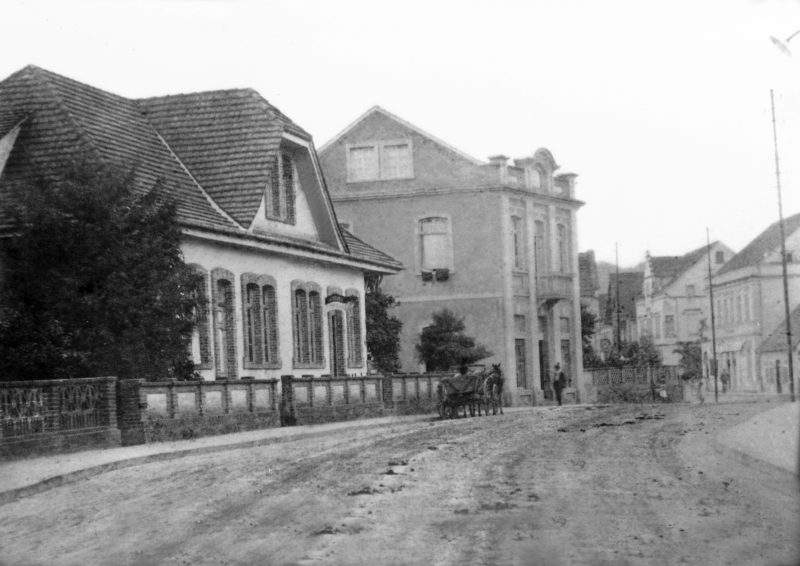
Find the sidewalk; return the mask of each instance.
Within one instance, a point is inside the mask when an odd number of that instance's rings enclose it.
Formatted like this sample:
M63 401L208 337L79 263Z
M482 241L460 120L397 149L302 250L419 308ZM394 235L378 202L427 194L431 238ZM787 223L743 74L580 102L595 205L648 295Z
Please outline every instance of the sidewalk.
M92 450L0 462L0 505L20 497L30 495L61 485L81 480L109 471L152 462L180 458L188 455L208 453L251 447L328 434L336 431L369 426L373 428L387 427L403 423L426 421L435 417L431 414L396 416L291 427L263 429L193 439L182 441L162 442L124 447Z
M747 421L719 434L716 440L723 447L746 462L765 463L770 466L797 476L800 472L798 468L800 437L800 403L778 402L776 407L760 414ZM733 402L731 397L724 402Z

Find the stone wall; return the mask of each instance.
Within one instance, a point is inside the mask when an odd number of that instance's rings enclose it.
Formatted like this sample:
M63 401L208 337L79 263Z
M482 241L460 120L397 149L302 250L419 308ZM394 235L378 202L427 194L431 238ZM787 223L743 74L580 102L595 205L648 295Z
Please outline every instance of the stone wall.
M684 384L678 375L677 366L662 366L658 367L636 367L584 369L587 397L585 402L594 403L643 403L680 402L684 400Z

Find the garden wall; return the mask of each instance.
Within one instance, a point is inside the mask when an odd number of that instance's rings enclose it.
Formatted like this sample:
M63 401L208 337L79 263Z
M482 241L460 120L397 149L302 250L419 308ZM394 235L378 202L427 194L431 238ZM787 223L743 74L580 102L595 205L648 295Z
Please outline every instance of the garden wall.
M51 452L70 451L88 447L102 447L118 445L120 441L120 432L117 426L116 394L116 378L88 378L84 379L0 382L0 457L19 457Z
M590 377L586 382L587 403L641 403L680 402L684 400L684 389L683 382L678 375L677 366L661 366L657 367L590 368L584 368L584 374Z

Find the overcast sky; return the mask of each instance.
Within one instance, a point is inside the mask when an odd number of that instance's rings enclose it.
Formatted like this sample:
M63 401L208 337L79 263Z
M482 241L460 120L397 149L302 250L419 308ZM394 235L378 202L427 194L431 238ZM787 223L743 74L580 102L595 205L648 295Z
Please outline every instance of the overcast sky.
M0 76L4 77L30 63L127 97L251 86L312 134L318 148L373 105L377 104L478 159L501 153L516 158L532 155L538 147L548 147L563 170L578 173L577 197L586 203L578 214L580 250L594 249L598 259L614 262L616 243L622 266L641 262L647 249L654 255L680 255L705 244L707 231L738 251L778 217L769 91L775 89L785 217L800 212L800 35L788 44L797 54L786 58L770 41L771 34L785 39L800 28L800 3L784 1L502 1L287 1L263 2L207 0L11 2L0 5Z

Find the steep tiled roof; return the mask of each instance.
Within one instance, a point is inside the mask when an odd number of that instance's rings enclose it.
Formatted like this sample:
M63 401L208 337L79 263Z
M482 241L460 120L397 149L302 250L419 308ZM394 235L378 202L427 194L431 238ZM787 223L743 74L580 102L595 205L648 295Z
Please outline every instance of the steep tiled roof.
M392 257L371 246L355 236L344 228L340 228L343 234L350 251L351 255L363 260L392 268L401 269L403 268L402 264Z
M784 318L779 325L766 338L759 347L759 352L785 352L787 348L786 325L786 319ZM800 305L790 313L790 320L792 331L792 342L794 350L800 342Z
M579 270L580 296L585 297L592 297L599 288L599 281L596 262L593 250L589 250L578 254Z
M136 189L145 192L158 189L176 201L179 222L185 226L241 238L298 248L366 262L390 271L403 268L398 261L349 234L343 234L343 252L336 246L266 233L251 233L245 230L258 210L283 132L310 142L312 137L254 91L248 89L189 94L139 100L130 100L33 66L28 66L0 82L0 139L20 123L20 130L8 160L0 173L0 229L10 227L9 209L14 191L41 177L54 177L62 174L81 154L88 153L112 165L135 170ZM324 183L320 188L328 199Z
M622 319L636 319L636 299L642 294L642 290L644 278L644 273L640 272L619 272L618 277L616 273L610 274L609 278L608 297L606 301L606 306L604 320L605 324L612 324L612 317L616 316L615 308L617 293L617 280L619 280L619 293L620 315Z
M80 153L89 152L102 159L136 171L136 187L142 191L150 191L160 181L161 187L176 201L179 218L183 221L230 227L231 222L216 211L202 191L185 172L139 110L135 102L33 66L27 66L0 83L0 105L3 109L2 124L6 130L10 123L25 119L15 146L21 151L13 151L3 171L0 204L9 197L9 188L23 185L38 176L58 175Z
M755 238L719 270L716 275L721 275L739 269L754 266L760 263L766 256L779 250L781 240L780 237L780 226L779 222L775 222ZM784 219L785 236L788 236L800 228L800 213L794 215Z
M658 256L650 257L651 270L655 278L659 281L661 287L668 285L673 281L679 277L694 265L707 253L708 246L704 246L681 256Z
M284 130L310 140L308 134L251 89L242 89L177 95L139 100L138 103L146 116L193 176L219 206L243 226L249 226L258 209L272 172L276 170L277 152Z

